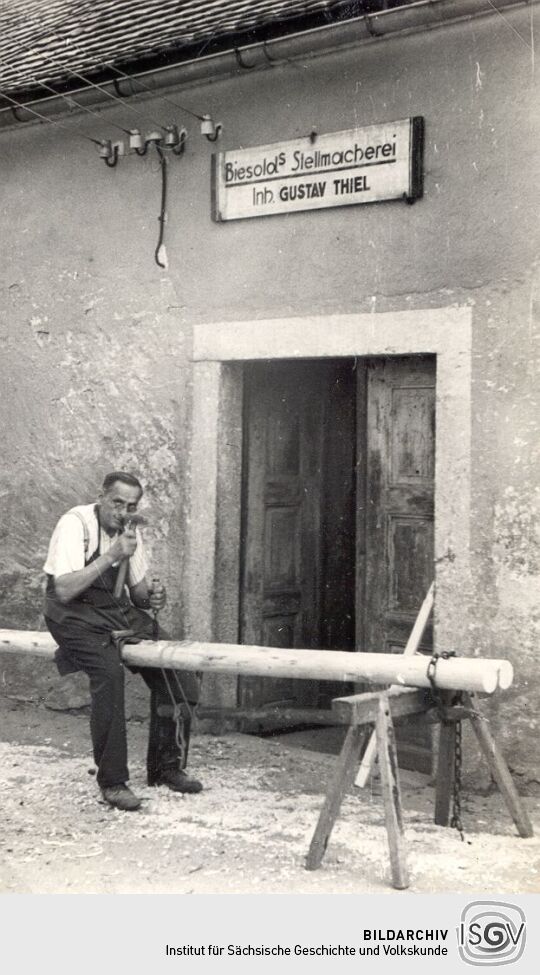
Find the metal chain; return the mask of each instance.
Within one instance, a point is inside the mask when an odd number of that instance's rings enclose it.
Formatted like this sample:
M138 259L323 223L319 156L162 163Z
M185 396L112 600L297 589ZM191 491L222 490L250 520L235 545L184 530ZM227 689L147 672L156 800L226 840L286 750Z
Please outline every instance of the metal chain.
M457 721L455 729L454 767L452 806L452 815L450 821L451 828L455 828L459 833L462 842L464 839L464 832L461 817L462 766L462 721Z
M462 721L456 721L455 726L452 807L450 822L450 827L456 829L459 833L461 840L464 841L464 833L461 816L462 770ZM433 654L429 662L427 670L427 676L430 683L433 698L441 723L449 724L445 711L446 707L436 683L436 668L439 658L448 659L456 654L452 651L439 654ZM453 703L460 707L462 703L462 694L458 693Z
M436 670L437 664L440 658L447 659L456 655L453 651L445 651L440 654L433 653L429 661L426 674L431 686L431 691L434 703L442 723L447 723L446 714L446 705L443 699L439 688L436 682Z

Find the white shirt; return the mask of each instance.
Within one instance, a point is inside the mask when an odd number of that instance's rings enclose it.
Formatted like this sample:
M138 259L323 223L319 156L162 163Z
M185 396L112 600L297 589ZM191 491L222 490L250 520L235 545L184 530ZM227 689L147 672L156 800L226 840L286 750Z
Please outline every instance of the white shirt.
M55 527L50 541L47 558L44 567L44 571L55 578L84 568L87 561L97 550L99 542L101 554L105 554L117 538L118 533L111 537L100 527L96 516L94 504L75 506L62 516ZM143 580L148 571L148 565L140 532L136 527L137 548L129 560L127 583L129 587L133 587ZM88 548L85 558L85 534L81 517L86 524L88 537Z

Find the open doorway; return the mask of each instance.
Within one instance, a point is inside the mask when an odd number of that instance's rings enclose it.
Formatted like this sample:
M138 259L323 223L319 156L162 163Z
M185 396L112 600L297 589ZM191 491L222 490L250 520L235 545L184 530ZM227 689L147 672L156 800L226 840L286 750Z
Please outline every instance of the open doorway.
M240 641L247 644L401 653L433 574L433 516L435 432L435 356L397 356L389 357L257 361L245 365ZM242 707L327 708L331 698L354 689L325 682L245 678L238 684ZM429 767L428 741L402 735L402 764L418 768ZM431 649L431 631L426 632L424 650Z

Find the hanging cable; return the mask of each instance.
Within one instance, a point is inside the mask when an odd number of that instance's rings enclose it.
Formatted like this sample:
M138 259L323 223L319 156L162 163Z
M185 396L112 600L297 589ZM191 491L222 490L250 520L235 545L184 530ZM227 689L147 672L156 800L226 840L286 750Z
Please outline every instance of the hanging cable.
M160 252L163 245L164 231L164 226L166 218L167 188L167 160L160 146L156 142L155 147L160 160L161 174L162 178L161 183L161 199L160 214L158 218L159 224L159 233L158 242L155 251L154 256L156 264L161 268L166 269L167 265L160 260Z
M75 126L69 127L62 124L59 120L48 117L34 110L24 103L19 102L13 98L0 88L0 95L13 105L15 109L23 109L33 115L42 120L51 124L56 125L68 132L73 132L73 127L80 137L97 145L102 147L103 141L88 136Z

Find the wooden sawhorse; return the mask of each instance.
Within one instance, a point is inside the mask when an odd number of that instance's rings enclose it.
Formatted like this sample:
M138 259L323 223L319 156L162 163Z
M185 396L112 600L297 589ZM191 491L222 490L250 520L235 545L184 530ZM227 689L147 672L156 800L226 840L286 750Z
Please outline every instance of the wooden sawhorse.
M491 734L487 719L482 715L475 696L462 693L460 705L452 705L453 692L446 692L442 698L446 703L442 717L429 691L405 688L392 688L387 691L370 692L336 699L331 703L337 713L348 718L349 726L306 858L306 869L313 870L320 866L344 797L355 779L364 751L372 732L371 725L375 724L377 748L393 888L407 889L409 882L393 718L414 716L414 720L442 721L436 787L435 824L447 826L450 820L453 786L455 729L457 721L470 720L485 759L507 805L520 836L526 838L533 836L533 829L526 810L518 794L503 756Z

